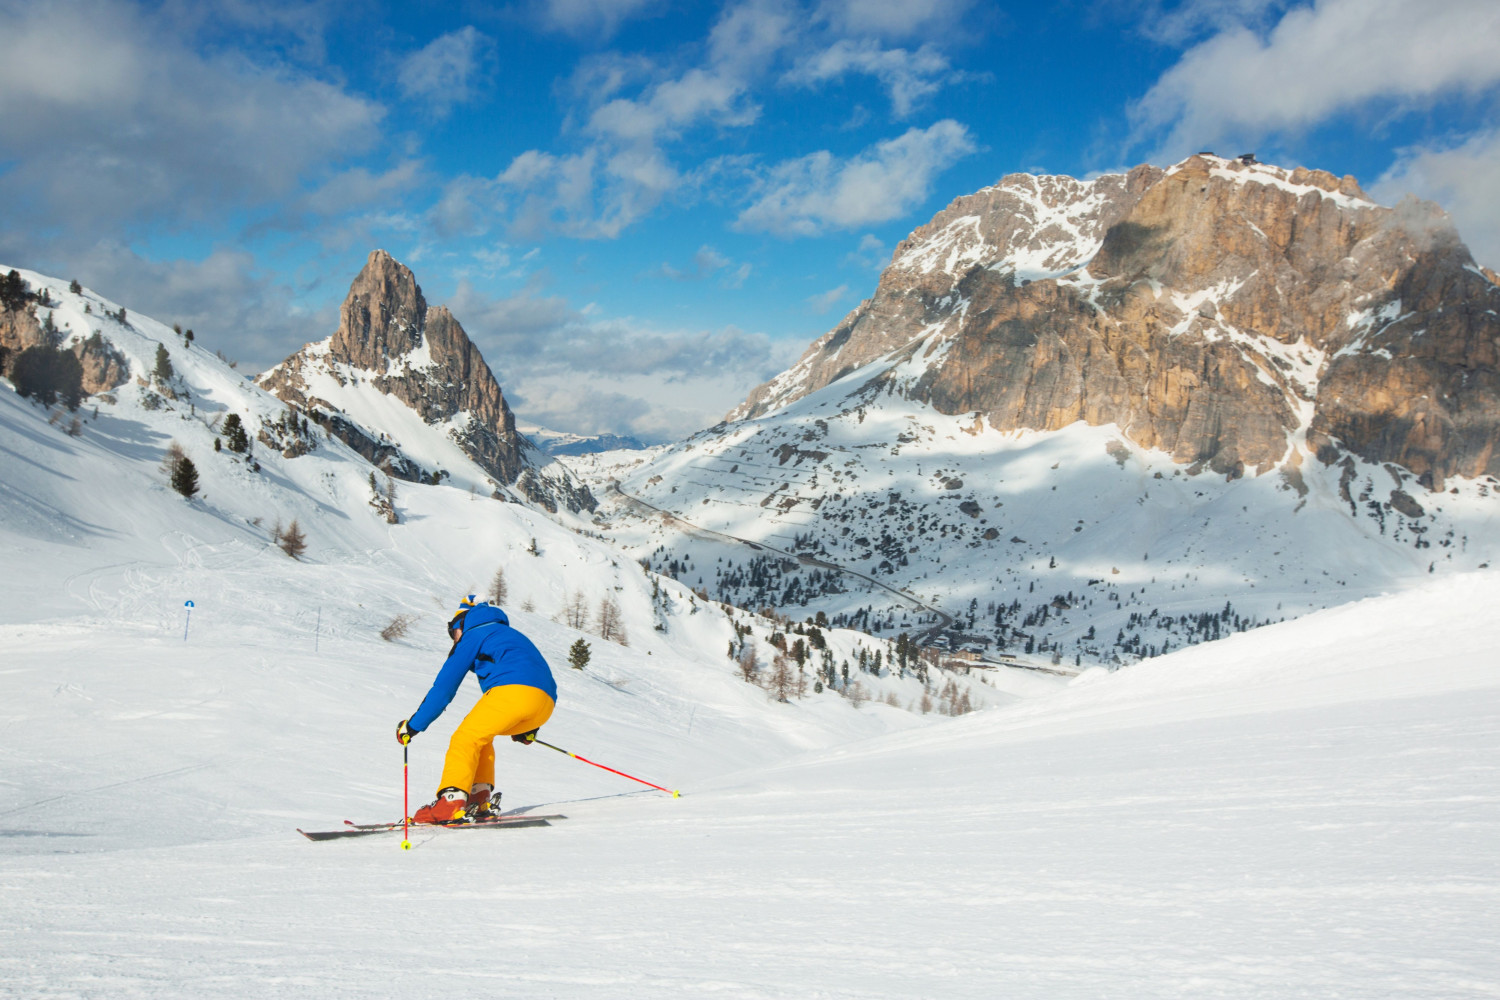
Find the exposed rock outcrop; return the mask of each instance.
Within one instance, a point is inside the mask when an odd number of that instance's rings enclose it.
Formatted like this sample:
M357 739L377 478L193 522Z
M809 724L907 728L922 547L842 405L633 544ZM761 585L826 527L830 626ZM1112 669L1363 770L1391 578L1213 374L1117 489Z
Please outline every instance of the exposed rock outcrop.
M1448 477L1500 473L1500 292L1491 273L1477 266L1440 209L1411 199L1389 209L1369 200L1352 177L1198 155L1166 171L1149 166L1088 182L1015 174L980 193L959 199L899 246L874 295L810 349L797 366L756 390L730 417L743 419L778 407L881 358L908 357L913 364L891 369L875 385L930 403L945 414L977 411L996 429L1057 429L1074 422L1115 423L1135 442L1232 476L1286 462L1301 443L1330 463L1343 451L1409 468L1435 489Z
M73 337L70 343L64 340L62 346L72 351L79 360L82 368L82 387L85 393L92 394L111 391L130 379L130 368L128 360L122 353L95 331L91 337ZM15 355L30 347L46 342L48 337L32 306L13 310L0 308L0 345ZM59 340L63 335L54 334Z
M539 496L550 500L554 493L571 511L592 510L596 502L586 489L575 484L561 466L540 453L516 430L515 420L500 387L477 348L446 306L429 307L413 273L383 250L375 250L353 283L340 311L340 326L327 341L309 345L261 377L258 384L308 412L361 454L400 478L417 481L440 471L427 469L402 451L401 443L388 435L389 428L367 427L348 413L341 392L366 381L381 393L399 399L429 425L440 425L498 485L512 486L531 473L522 494L534 500Z
M41 343L43 339L42 327L31 307L24 307L12 309L0 306L0 346L6 349L12 357L29 347Z
M70 348L80 361L83 374L82 384L85 392L91 394L111 391L127 382L130 377L130 365L126 356L97 332L86 339L77 339Z

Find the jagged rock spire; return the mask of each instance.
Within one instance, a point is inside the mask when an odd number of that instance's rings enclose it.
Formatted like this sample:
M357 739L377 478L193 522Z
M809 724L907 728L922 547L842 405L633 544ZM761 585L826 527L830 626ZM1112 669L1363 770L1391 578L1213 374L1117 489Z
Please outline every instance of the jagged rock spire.
M387 372L391 358L404 355L420 346L429 308L413 273L382 249L371 251L364 267L354 280L340 311L340 324L329 346L334 357L357 368L372 372Z
M565 505L575 510L594 508L594 500L586 488L574 483L562 467L543 456L516 431L515 419L489 366L447 306L429 307L412 271L382 250L372 251L341 306L339 327L326 343L306 347L261 378L259 384L302 408L329 412L331 429L350 445L395 474L411 480L432 474L401 454L400 443L389 441L384 428L363 428L347 416L337 398L351 380L367 381L382 393L398 398L430 425L449 423L445 431L499 484L516 486L522 493L545 506ZM319 375L331 377L333 385L320 381Z

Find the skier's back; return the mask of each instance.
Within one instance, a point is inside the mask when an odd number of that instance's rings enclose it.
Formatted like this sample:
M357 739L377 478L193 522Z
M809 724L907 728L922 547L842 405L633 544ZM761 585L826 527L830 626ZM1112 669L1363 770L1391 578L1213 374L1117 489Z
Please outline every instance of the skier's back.
M489 818L496 814L494 790L494 739L505 734L524 744L550 718L558 696L555 681L544 657L527 637L510 626L507 615L497 606L475 601L471 594L447 625L454 645L417 712L398 725L398 741L404 744L431 725L451 702L465 676L472 670L484 693L454 733L449 746L435 802L418 809L413 819L418 823L447 823Z

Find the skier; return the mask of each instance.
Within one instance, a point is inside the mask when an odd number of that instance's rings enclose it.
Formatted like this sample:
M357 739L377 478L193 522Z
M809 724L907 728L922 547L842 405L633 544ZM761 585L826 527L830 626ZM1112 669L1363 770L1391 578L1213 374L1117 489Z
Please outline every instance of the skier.
M404 745L431 725L450 703L467 673L473 670L483 694L452 736L435 801L415 811L414 823L441 824L490 819L498 815L494 785L494 737L508 735L517 743L529 743L553 712L558 691L549 666L533 642L512 627L502 609L469 595L446 626L453 645L431 688L416 712L398 725L397 738Z

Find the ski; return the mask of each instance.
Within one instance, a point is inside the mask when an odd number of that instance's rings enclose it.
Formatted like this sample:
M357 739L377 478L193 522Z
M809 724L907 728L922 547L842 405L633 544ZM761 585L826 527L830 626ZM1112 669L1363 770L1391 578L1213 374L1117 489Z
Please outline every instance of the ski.
M413 831L427 831L431 830L452 831L471 829L528 827L550 826L552 820L566 819L565 815L553 814L549 815L514 815L481 822L450 825L432 824L412 824L407 827ZM297 832L312 841L320 841L378 834L402 830L403 823L355 824L348 820L344 829L325 831L305 831L298 827Z
M522 820L555 820L566 819L566 815L556 814L525 814L515 813L500 816L493 819L472 823L454 824L444 828L456 828L460 826L493 825L512 825ZM343 822L348 827L361 830L380 831L402 827L403 823L399 821L368 824L359 824L347 819ZM410 823L410 827L425 826L440 826L444 824L422 824Z

